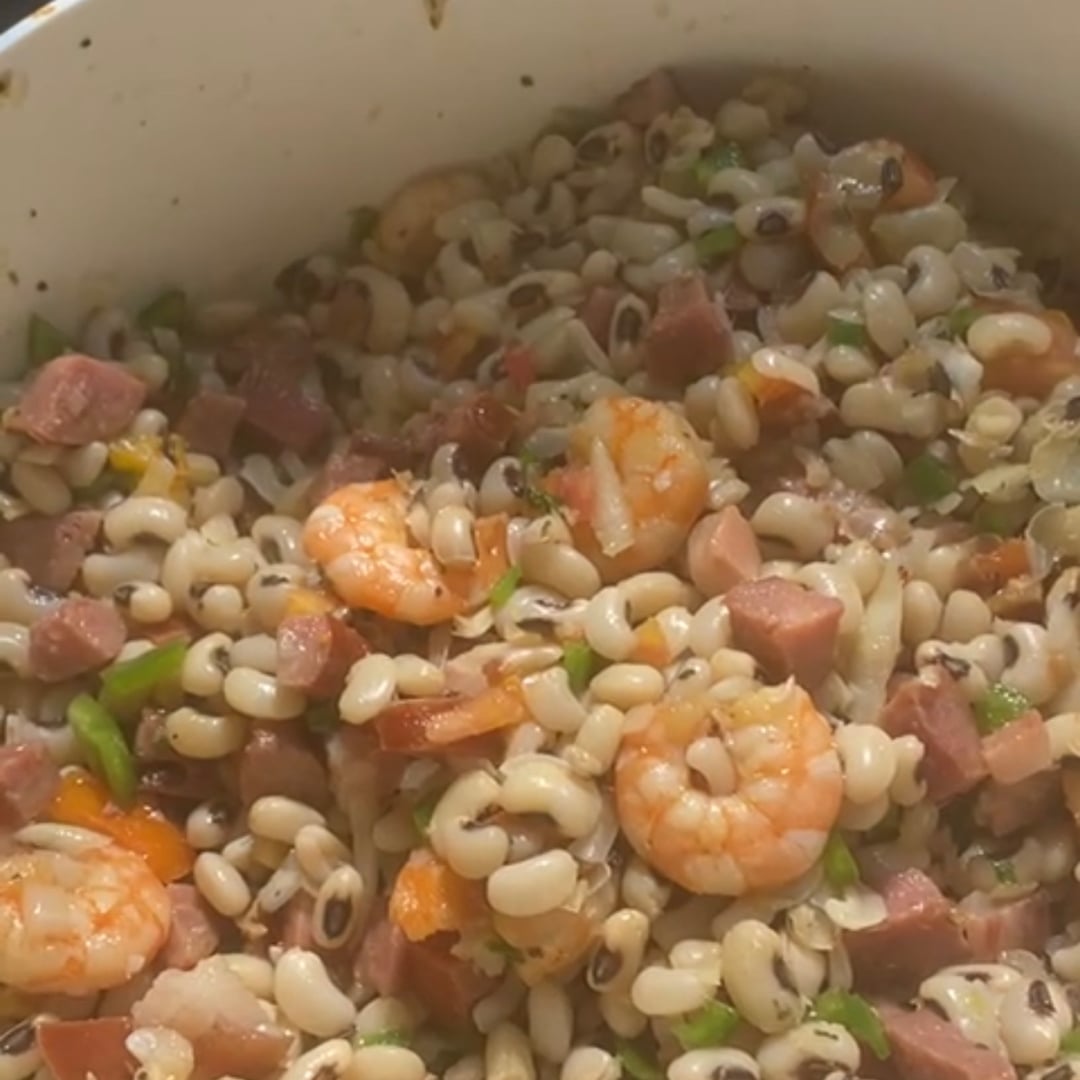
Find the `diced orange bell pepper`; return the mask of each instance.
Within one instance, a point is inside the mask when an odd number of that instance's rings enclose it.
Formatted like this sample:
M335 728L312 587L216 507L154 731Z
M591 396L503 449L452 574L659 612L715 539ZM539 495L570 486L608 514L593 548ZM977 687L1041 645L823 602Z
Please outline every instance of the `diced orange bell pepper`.
M395 880L389 903L389 916L411 942L421 941L443 932L460 933L487 919L487 909L483 884L462 878L428 850L417 850L412 853Z
M457 328L447 333L438 333L428 340L428 344L434 356L439 373L445 378L452 379L460 377L468 373L468 362L475 352L479 341L478 335L471 330L464 328Z
M672 662L668 643L656 617L650 617L638 627L635 636L635 643L628 659L634 662L647 664L654 667L662 667Z
M795 412L808 395L804 388L788 380L771 378L754 367L752 361L747 360L736 367L735 375L739 382L744 386L756 403L762 423L767 425L781 423L793 416Z
M987 551L977 551L961 565L959 586L976 592L983 596L992 595L1011 581L1029 573L1031 568L1026 543L1021 537L1000 541Z
M49 820L92 830L107 836L117 844L141 856L155 875L165 882L177 881L191 871L194 860L194 852L179 829L166 819L150 802L143 800L126 812L112 804L106 786L81 768L64 772L60 787L48 810Z
M999 390L1013 395L1043 398L1061 381L1080 372L1080 359L1077 355L1077 333L1068 315L1058 309L1039 312L1030 312L1046 324L1052 333L1050 347L1036 357L1021 349L1006 352L984 363L983 388L989 390Z

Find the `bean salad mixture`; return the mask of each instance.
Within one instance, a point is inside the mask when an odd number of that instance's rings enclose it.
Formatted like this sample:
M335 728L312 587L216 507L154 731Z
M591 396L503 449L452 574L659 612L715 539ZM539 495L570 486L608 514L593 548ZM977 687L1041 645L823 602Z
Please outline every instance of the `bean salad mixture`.
M24 378L0 386L0 1080L1080 1080L1080 356L1059 265L1021 252L976 213L965 188L889 137L836 146L810 128L803 89L771 75L718 104L691 106L672 75L658 70L601 110L562 110L536 138L490 161L436 168L353 216L346 244L286 266L269 301L201 300L171 287L140 307L94 309L80 328L31 316Z

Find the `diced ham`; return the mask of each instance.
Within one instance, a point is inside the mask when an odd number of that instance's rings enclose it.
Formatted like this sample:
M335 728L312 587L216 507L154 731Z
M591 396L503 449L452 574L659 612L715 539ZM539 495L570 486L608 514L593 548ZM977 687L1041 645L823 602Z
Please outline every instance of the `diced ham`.
M399 927L388 918L385 911L374 920L364 934L356 958L357 974L362 982L376 990L379 995L386 997L398 996L405 988L408 976L406 965L409 943Z
M871 992L911 990L937 969L969 959L969 948L963 936L953 906L928 876L916 869L907 869L887 876L884 881L875 884L882 896L887 912L885 920L878 925L844 934L844 940L850 957L857 987Z
M881 727L892 736L916 735L926 748L920 768L920 774L927 784L928 797L939 805L970 790L988 774L972 709L952 678L944 670L934 669L931 683L914 677L902 683L887 701L880 719Z
M146 995L131 1008L132 1020L137 1027L168 1027L185 1037L192 1045L196 1066L192 1080L212 1080L225 1076L239 1077L243 1080L259 1080L276 1071L290 1043L290 1038L263 1010L257 998L231 970L221 957L213 956L200 962L190 971L166 970L159 974Z
M687 564L692 583L706 597L721 595L737 585L753 580L760 571L763 562L756 537L749 523L736 507L730 505L719 512L703 517L690 533L687 544Z
M514 432L517 417L515 411L488 392L481 392L471 399L451 406L446 411L433 414L428 421L422 436L424 454L429 455L445 443L456 443L462 466L474 475L478 475L500 455L504 452Z
M662 114L674 110L680 103L680 94L670 73L664 69L658 69L634 83L615 100L615 112L619 118L637 126L646 127Z
M47 682L58 682L99 669L114 659L120 651L126 638L126 629L123 619L112 605L100 600L72 597L41 618L29 630L29 666L33 676Z
M592 288L580 308L579 317L599 346L607 351L609 341L609 334L614 311L621 294L619 290L606 285L597 285Z
M36 1028L38 1046L53 1080L86 1080L89 1076L99 1080L129 1080L137 1074L138 1063L126 1048L125 1041L132 1029L131 1021L126 1016L81 1020L49 1020L39 1023Z
M973 814L975 822L998 838L1034 825L1048 818L1060 800L1060 789L1057 773L1048 771L1033 775L1015 784L1006 785L991 781L984 784L977 794Z
M964 1037L958 1028L927 1008L909 1011L891 1003L881 1003L879 1011L892 1052L892 1059L901 1080L1016 1080L1016 1071L1004 1055L971 1042Z
M98 440L107 441L123 435L148 395L146 384L118 365L75 353L54 358L40 369L24 392L9 422L10 429L25 433L38 442L68 446L81 446Z
M44 742L32 742L0 747L0 830L15 830L31 822L48 806L59 787L60 781L59 768L50 756Z
M1051 768L1053 764L1053 757L1046 726L1039 712L1033 708L1000 729L982 738L982 751L989 774L994 781L1004 785L1012 785Z
M302 691L310 697L320 699L335 697L341 693L349 670L354 663L371 651L365 639L342 620L328 614L286 616L279 625L277 632L277 683L282 686Z
M215 952L219 939L212 910L205 903L194 886L186 884L173 884L166 887L172 907L169 934L160 956L160 961L163 967L188 970Z
M681 277L661 287L658 297L658 307L645 335L645 356L647 369L651 377L661 383L684 385L716 372L734 357L734 342L731 324L721 300L710 298L701 277Z
M473 698L451 696L411 699L394 703L382 710L372 722L381 749L393 753L416 755L430 754L471 756L492 749L488 736L506 726L517 723L520 717L520 706L514 694L499 686L486 689Z
M408 943L406 955L406 970L409 990L417 997L438 1024L453 1028L470 1024L473 1006L494 988L495 980L479 971L466 961L452 954L448 944L433 938L423 942Z
M325 807L330 797L328 776L325 766L296 729L285 723L275 723L270 725L253 727L247 743L239 755L238 774L239 797L246 807L265 795L282 795L318 808Z
M253 330L241 343L234 343L230 356L235 363L238 349L244 361L244 373L238 385L238 392L246 403L245 424L279 445L302 454L311 451L330 429L332 411L317 386L310 381L315 369L314 345L307 335L292 327Z
M30 515L0 524L0 551L13 565L27 572L35 585L58 592L64 592L72 585L88 552L92 547L100 529L102 513L90 510L77 510L58 516Z
M183 439L190 450L220 459L226 458L230 452L236 432L245 414L247 406L244 398L233 394L211 390L202 390L189 401L176 427L177 434Z
M980 896L978 904L973 900L964 900L956 909L961 929L970 949L972 959L979 962L996 962L1004 951L1025 950L1039 954L1043 953L1051 933L1051 914L1049 897L1043 890L1029 896L1003 904L992 904Z
M772 678L781 679L793 676L805 687L816 687L830 671L843 607L840 602L777 576L735 585L725 594L735 646L753 655Z

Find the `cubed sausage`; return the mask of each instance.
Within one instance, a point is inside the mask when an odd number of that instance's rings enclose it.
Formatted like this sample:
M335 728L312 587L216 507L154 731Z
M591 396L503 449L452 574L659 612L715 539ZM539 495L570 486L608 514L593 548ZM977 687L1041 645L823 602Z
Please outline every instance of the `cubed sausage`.
M370 652L370 647L362 636L340 619L328 614L286 616L279 625L277 633L277 680L279 685L301 691L310 697L322 700L341 694L348 673L353 663Z
M282 795L318 808L326 807L330 799L329 782L326 767L296 729L285 722L253 727L247 743L239 755L238 770L239 797L246 807L265 795Z
M731 324L721 300L709 297L701 277L681 277L661 287L658 298L658 307L645 335L645 353L646 367L651 377L659 382L683 386L707 375L716 373L734 357L734 342Z
M927 1008L909 1011L891 1003L882 1003L878 1009L891 1049L893 1062L902 1080L1016 1080L1016 1071L1004 1055L970 1041L952 1024Z
M998 838L1034 825L1049 818L1060 801L1061 793L1058 773L1048 771L1033 775L1017 783L1006 785L991 780L985 783L977 793L973 814L975 822Z
M186 884L172 884L166 887L171 904L169 933L159 958L162 966L184 970L190 970L200 961L214 954L220 941L214 913L203 900L194 886Z
M820 684L832 667L834 649L843 608L840 602L777 576L733 586L725 595L735 646L752 654L772 678L781 679L794 676L800 684L811 688Z
M889 698L881 714L881 727L892 736L915 735L926 748L920 771L927 785L928 798L940 805L970 790L988 774L972 709L952 678L942 669L933 669L929 676L930 681L914 677L902 682Z
M125 1040L132 1030L131 1020L126 1017L108 1017L88 1020L47 1020L37 1024L36 1031L38 1046L50 1074L56 1080L84 1080L91 1076L98 1080L129 1080L136 1075L138 1063L127 1049Z
M16 830L34 820L49 804L59 788L61 772L42 741L0 747L0 830Z
M1028 896L1002 904L993 904L977 893L973 899L961 902L956 911L961 930L970 949L971 959L980 962L997 962L1005 951L1024 950L1040 954L1044 952L1051 933L1051 913L1049 895L1041 890Z
M756 537L749 523L736 507L730 506L718 512L702 518L690 533L687 544L687 564L692 583L706 597L721 595L737 585L754 579L761 570L762 558Z
M875 883L885 903L886 919L873 927L844 933L844 941L850 957L857 987L870 992L909 992L925 978L942 967L969 959L970 953L953 906L929 877L915 868L889 874L881 883Z
M517 416L514 410L490 393L481 392L470 399L453 405L441 412L436 412L426 421L421 438L425 456L428 456L445 443L457 443L460 465L471 475L478 476L499 456L505 451L514 432Z
M388 918L384 909L382 913L374 918L364 934L355 961L356 973L360 981L374 989L380 995L386 997L401 995L408 981L407 962L409 943L401 929Z
M188 449L220 459L226 458L230 452L236 432L245 415L247 406L244 398L233 394L211 390L204 390L197 393L188 403L176 426L176 433L185 440Z
M58 682L99 669L115 659L124 644L127 631L123 620L113 605L99 600L71 597L34 623L29 633L29 664L32 675L46 682Z
M58 592L69 589L79 572L86 555L96 540L102 520L102 513L90 510L76 510L62 515L50 516L32 514L0 524L0 551L13 565L27 572L35 585Z
M39 442L68 446L81 446L99 440L108 441L124 433L147 397L147 386L119 365L76 354L59 356L48 362L37 372L24 392L9 422L10 429L22 432Z
M470 1024L473 1005L494 988L495 980L474 968L469 962L453 954L447 945L433 940L407 944L406 967L408 986L437 1022L451 1029Z
M1052 767L1053 757L1046 726L1038 710L1031 709L1013 721L982 739L982 751L989 774L994 781L1006 785L1015 784Z

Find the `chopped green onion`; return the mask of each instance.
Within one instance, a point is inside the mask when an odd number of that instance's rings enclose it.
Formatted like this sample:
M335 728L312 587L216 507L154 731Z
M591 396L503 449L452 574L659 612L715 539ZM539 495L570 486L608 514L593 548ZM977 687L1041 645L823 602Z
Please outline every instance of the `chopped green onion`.
M426 796L414 805L411 812L412 821L415 829L422 839L427 835L437 805L442 795L442 790Z
M664 1080L664 1072L655 1060L638 1047L626 1040L618 1040L616 1044L616 1055L626 1074L633 1080Z
M370 206L361 206L351 211L350 217L349 240L352 246L359 247L371 236L377 224L379 215L378 210Z
M588 686L595 671L597 656L588 644L583 641L572 641L564 645L561 663L567 674L570 687L574 693L579 694L584 692Z
M88 694L81 694L72 700L67 709L67 720L85 754L91 770L105 781L115 801L122 806L130 805L134 798L137 782L134 758L117 721L102 705Z
M1015 536L1028 516L1027 508L1022 504L997 504L984 502L976 510L972 519L972 524L979 533L1008 538Z
M489 602L492 608L497 610L505 605L509 601L520 582L522 577L521 567L511 566L499 579L493 587L489 597Z
M836 315L830 314L827 318L826 341L829 346L849 346L859 348L865 347L868 341L865 327L862 322Z
M859 882L859 872L857 863L847 843L839 832L834 831L830 835L826 843L822 858L825 876L830 885L839 892Z
M179 332L186 323L188 312L188 301L185 293L178 289L170 289L161 293L141 310L137 317L138 324L145 329L163 328Z
M123 716L133 715L147 703L158 689L178 683L187 648L184 640L175 640L155 648L132 659L115 664L105 670L101 676L101 702L104 708Z
M956 476L949 466L930 453L923 453L910 460L905 467L904 478L913 498L920 504L931 504L954 492L957 486Z
M557 513L563 505L563 501L556 496L532 484L527 484L522 493L522 497L527 504L544 514Z
M1059 1047L1060 1053L1067 1055L1080 1055L1080 1027L1075 1027L1062 1037Z
M339 726L340 718L336 704L332 702L324 702L308 709L304 714L304 721L309 731L318 736L326 737L332 734Z
M1031 709L1031 703L1023 693L1001 683L996 683L990 687L986 694L973 705L977 725L981 734L986 735L1005 727Z
M524 954L519 949L500 937L496 936L486 944L489 951L504 958L511 963L518 963L524 958Z
M71 344L67 336L52 324L36 314L32 313L29 318L27 332L27 347L28 363L31 368L40 366L52 359L69 351Z
M947 327L950 337L961 338L965 337L969 328L982 314L979 310L971 306L961 306L950 312L947 318Z
M685 1051L723 1045L728 1041L740 1023L740 1016L733 1007L720 1001L711 1000L684 1020L673 1025L672 1032Z
M701 193L705 193L713 175L727 168L746 168L745 156L740 146L733 142L724 142L703 152L693 167L693 173L696 185Z
M388 1046L407 1047L411 1044L407 1032L395 1029L387 1029L379 1032L357 1037L354 1043L355 1048L375 1046Z
M741 242L741 238L734 224L727 224L710 230L696 237L693 243L695 251L700 262L704 264L708 264L727 256L736 251Z
M891 1052L885 1029L875 1009L862 996L842 990L826 990L816 998L812 1005L812 1014L820 1020L844 1026L854 1038L868 1047L880 1061L887 1059Z
M990 863L996 878L999 883L1005 885L1014 885L1018 884L1018 880L1015 867L1011 860L1006 859L996 860L991 859Z

